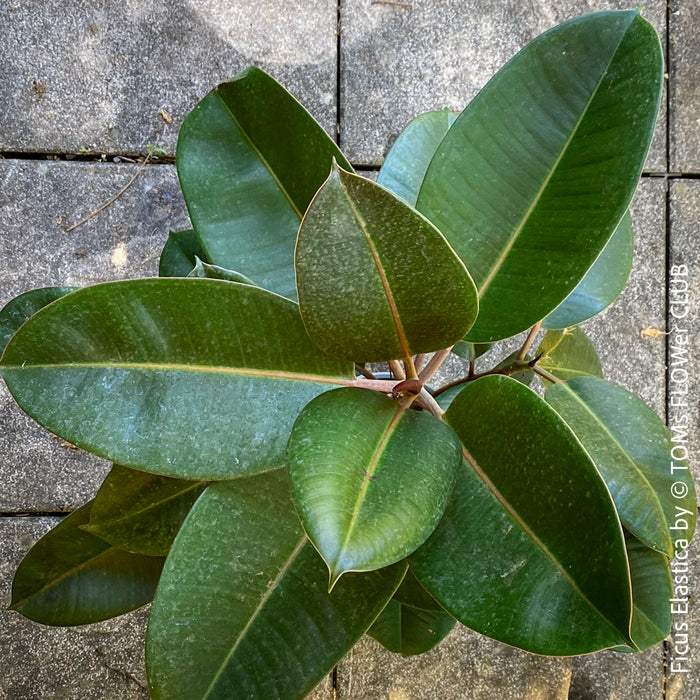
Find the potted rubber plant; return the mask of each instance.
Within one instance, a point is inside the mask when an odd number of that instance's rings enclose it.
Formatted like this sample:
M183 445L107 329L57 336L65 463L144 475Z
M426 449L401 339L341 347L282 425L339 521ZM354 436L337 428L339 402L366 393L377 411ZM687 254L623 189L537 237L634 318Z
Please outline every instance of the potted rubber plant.
M674 437L642 399L604 379L596 351L578 324L612 304L630 273L633 232L628 211L651 140L663 82L662 54L656 33L637 11L596 13L570 20L533 40L495 76L459 116L446 110L426 113L408 125L389 153L375 183L358 175L328 135L283 87L255 66L217 87L189 113L180 132L176 164L193 229L171 233L160 258L160 278L34 290L14 299L0 312L1 374L20 407L52 433L115 464L96 495L33 546L19 566L13 584L12 609L46 625L81 625L115 616L153 601L145 653L153 698L301 698L315 686L367 631L390 650L411 656L434 647L457 622L515 647L543 655L571 656L606 649L635 652L661 642L670 630L671 558L689 545L697 511L693 480L682 460L668 467ZM464 374L436 387L436 371L451 355L463 358ZM481 367L494 343L523 334L515 352Z

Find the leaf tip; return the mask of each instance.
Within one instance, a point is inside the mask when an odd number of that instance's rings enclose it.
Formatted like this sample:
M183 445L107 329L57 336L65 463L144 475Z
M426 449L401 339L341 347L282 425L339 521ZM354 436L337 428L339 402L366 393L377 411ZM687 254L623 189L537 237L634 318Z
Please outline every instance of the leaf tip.
M329 569L329 577L328 594L330 594L339 580L341 576L345 573L344 569L337 570Z

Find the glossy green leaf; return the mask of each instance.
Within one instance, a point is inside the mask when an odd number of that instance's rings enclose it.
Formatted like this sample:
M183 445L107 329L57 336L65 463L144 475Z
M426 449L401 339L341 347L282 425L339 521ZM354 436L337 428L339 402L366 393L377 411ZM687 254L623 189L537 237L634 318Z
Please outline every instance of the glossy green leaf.
M100 488L93 503L89 524L84 528L111 544L127 551L148 555L166 555L186 515L207 484L202 482L177 479L146 473L115 464Z
M25 321L46 305L76 290L78 287L46 287L29 291L14 298L5 305L0 311L0 357L10 339Z
M541 343L535 354L542 357L538 362L539 366L561 380L566 380L581 376L590 376L603 377L601 363L595 348L582 329L577 327L560 330L548 331L543 338Z
M194 267L187 276L198 278L218 279L246 284L254 284L251 280L244 275L234 271L228 270L219 266L209 264L204 262L198 257L196 257Z
M645 544L669 556L673 556L673 527L679 518L691 528L683 537L691 536L694 529L697 505L692 476L684 463L678 461L679 470L671 474L672 446L670 432L652 409L636 396L623 388L599 378L580 377L548 387L545 398L568 424L591 456L611 492L623 524ZM681 492L675 485L677 481L681 486Z
M251 700L289 700L304 697L331 669L369 627L390 598L405 573L405 562L371 574L348 574L328 595L326 566L304 535L291 503L285 472L280 471L210 486L194 506L173 545L153 605L147 638L146 659L153 700L179 698L217 700L244 698Z
M468 267L479 290L480 314L467 339L473 342L490 342L515 335L540 321L569 295L591 267L626 212L640 176L653 131L662 88L663 64L660 42L654 28L635 11L589 14L561 24L536 38L498 72L458 118L442 142L426 173L417 206L442 232Z
M167 476L201 480L224 479L282 466L289 432L301 408L316 395L353 377L351 364L332 359L318 351L305 333L296 304L257 287L210 279L161 278L108 283L80 290L54 303L34 315L11 340L0 364L0 371L18 403L32 418L69 442L118 463Z
M462 340L457 342L452 348L452 352L463 359L468 360L477 359L486 353L494 345L489 343L485 344L474 344Z
M390 651L400 654L404 657L425 653L438 644L451 630L455 624L455 619L447 613L424 610L402 605L397 601L391 600L369 630L368 634Z
M68 516L34 545L19 565L13 583L11 608L31 619L46 625L71 626L96 622L120 615L150 602L154 594L164 562L163 558L131 554L110 545L96 536L80 528L89 521L91 502Z
M424 589L409 567L401 584L392 598L403 605L429 611L440 612L444 612L444 608Z
M186 277L195 266L197 257L206 261L206 255L199 242L194 231L190 229L177 232L171 231L161 254L159 262L159 277Z
M438 147L457 117L457 114L447 109L432 111L420 115L408 124L394 143L386 157L378 175L377 182L400 196L415 206L423 179L430 163Z
M670 634L672 621L670 600L674 597L669 562L666 556L647 547L625 530L625 538L630 567L633 596L633 615L631 629L631 636L639 650L644 650L664 640Z
M180 132L177 151L178 173L191 220L208 262L239 271L248 276L257 284L290 298L296 298L293 261L295 241L301 219L312 198L327 176L334 158L347 169L351 167L333 141L296 100L270 76L258 68L252 66L230 81L222 83L196 106L185 119Z
M579 324L604 310L617 298L624 288L632 267L634 247L634 236L631 217L628 210L623 217L612 236L598 258L582 280L563 302L543 320L543 327L550 329L561 329Z
M297 279L301 313L308 332L317 345L331 354L356 361L382 361L445 348L461 339L474 321L477 313L476 292L469 274L440 233L430 222L392 193L366 179L335 167L310 206L300 227L296 253Z
M461 461L460 445L453 431L429 413L413 411L380 393L358 388L341 388L321 395L304 408L293 427L288 446L288 467L293 498L305 530L329 567L332 586L344 572L374 570L403 559L423 543L438 523L453 485L455 469Z
M426 544L410 557L410 565L420 582L444 608L469 628L511 645L544 655L574 655L630 643L631 587L622 531L610 494L586 452L562 419L532 390L508 377L493 374L470 383L453 402L444 416L465 446L465 461L443 519Z

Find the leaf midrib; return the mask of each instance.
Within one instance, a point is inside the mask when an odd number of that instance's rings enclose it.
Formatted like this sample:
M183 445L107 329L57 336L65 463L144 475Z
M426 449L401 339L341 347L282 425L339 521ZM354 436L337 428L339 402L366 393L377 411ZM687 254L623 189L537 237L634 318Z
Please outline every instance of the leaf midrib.
M224 659L202 697L202 700L207 700L214 689L216 684L229 664L239 646L244 639L246 634L269 600L279 587L281 582L305 546L308 540L304 534L295 548L289 556L273 581L267 588L260 601L246 623L237 636L230 650Z
M161 506L182 496L192 490L203 487L207 482L195 481L190 485L167 497L137 510L128 512L120 517L107 519L94 525L90 522L87 523L87 532L99 533L101 529L136 518L144 513Z
M344 386L356 386L355 380L344 377L336 377L325 375L288 371L219 366L172 363L126 362L86 362L84 363L52 363L12 365L6 365L0 364L0 374L5 371L18 371L64 369L119 369L139 371L174 371L200 373L208 373L229 374L246 376L316 382Z
M247 131L243 128L235 115L224 100L221 94L216 89L215 93L223 106L238 129L267 170L289 203L292 209L300 221L304 217L292 199L291 196L275 172L249 135Z
M343 542L338 552L332 574L337 577L338 572L334 570L340 560L341 561L358 519L360 511L364 502L375 471L389 443L406 411L405 408L397 404L398 408L395 414L391 419L385 429L383 434L376 446L366 469L362 485L358 493L350 520L348 524L346 534Z
M45 584L40 588L30 594L11 604L11 609L17 610L28 602L37 599L41 594L50 589L55 587L77 572L100 560L119 548L104 542L108 545L106 549L88 559L84 560L75 566L64 572L59 576Z
M478 291L478 295L480 300L503 265L513 248L517 240L540 201L545 190L551 181L561 162L579 129L607 74L634 19L628 24L599 79L570 134L545 179L512 235Z
M500 492L467 449L463 445L463 453L466 460L478 476L504 509L526 534L569 582L572 587L586 603L590 606L592 610L617 632L620 632L616 624L611 621L590 599L581 589L577 583L571 576L545 544L530 528ZM630 593L630 602L632 598Z
M338 180L343 190L345 197L348 202L356 222L362 233L365 239L381 282L390 311L397 335L398 341L401 346L404 358L408 358L412 355L408 342L400 317L395 298L388 279L383 265L363 217L342 181L339 174Z

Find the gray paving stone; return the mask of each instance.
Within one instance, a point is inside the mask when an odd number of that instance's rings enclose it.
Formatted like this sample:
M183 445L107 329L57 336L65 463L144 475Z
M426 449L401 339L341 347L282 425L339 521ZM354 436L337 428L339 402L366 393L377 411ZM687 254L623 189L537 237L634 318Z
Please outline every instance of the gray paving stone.
M670 57L669 63L670 71L669 89L670 101L670 168L672 172L695 173L700 172L700 82L698 68L700 53L700 4L691 0L674 0L668 3L671 9L669 21Z
M141 153L150 142L174 152L179 125L188 111L213 87L254 62L269 71L303 101L329 132L336 130L336 2L332 0L304 0L295 4L292 12L273 0L244 0L232 4L213 0L176 0L117 3L90 0L78 3L66 0L4 2L0 11L0 44L3 48L0 64L0 151L79 152L82 147L98 152ZM174 120L170 127L158 114L162 108Z
M65 226L76 222L108 200L133 176L139 166L127 164L76 163L45 161L0 161L0 218L4 224L0 239L0 305L26 290L49 285L84 285L115 279L156 275L158 256L169 230L188 227L188 220L173 165L148 165L129 190L111 206L91 221L70 233L64 231ZM3 384L0 393L0 512L36 510L44 512L70 509L90 499L109 466L103 461L66 447L24 415L13 402Z
M18 563L28 548L42 535L58 522L58 518L0 518L0 669L0 700L143 700L147 697L143 653L147 612L143 609L115 619L94 625L71 628L46 627L28 620L17 613L4 611L10 599L11 581Z
M670 266L687 266L687 275L672 275L671 289L677 289L679 293L670 295L669 342L670 346L669 389L669 419L672 425L682 423L687 418L689 425L688 447L690 466L696 478L696 485L700 490L700 380L698 376L700 372L700 245L697 234L700 224L700 180L678 180L671 183L670 196ZM678 343L684 336L688 338L688 363L683 363L674 357ZM684 304L683 293L687 294L688 306ZM687 310L686 318L674 318L673 313L682 317ZM688 284L688 291L684 292L685 280Z
M442 643L424 655L404 659L399 655L387 652L371 638L365 637L338 667L338 700L434 700L438 698L449 700L519 700L526 699L567 700L571 660L540 657L505 646L459 626Z
M568 700L661 700L663 696L664 672L664 644L660 644L640 654L629 654L606 651L590 656L573 659L571 686Z
M497 70L530 40L547 29L567 19L586 12L607 9L629 9L630 3L623 0L568 0L559 2L507 0L495 3L490 0L447 0L415 1L405 5L376 3L369 0L343 0L341 14L341 146L353 163L378 164L407 122L424 111L446 107L460 111ZM665 116L662 112L646 169L662 171L665 166ZM665 31L665 0L645 2L644 14L663 35Z

